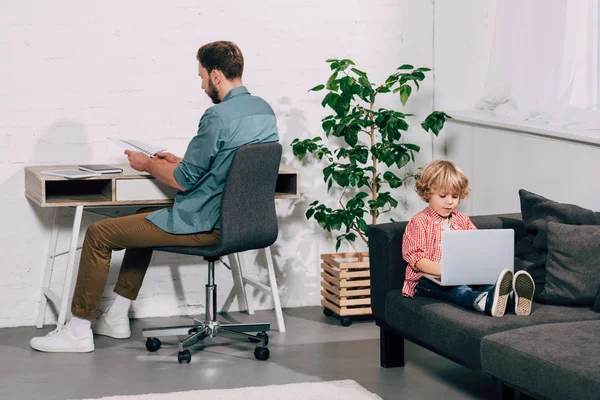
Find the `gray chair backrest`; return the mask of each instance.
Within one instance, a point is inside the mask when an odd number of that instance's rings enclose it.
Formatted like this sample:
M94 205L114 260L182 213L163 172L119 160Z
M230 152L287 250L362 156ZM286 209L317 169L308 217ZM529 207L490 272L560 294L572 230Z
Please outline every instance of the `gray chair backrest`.
M218 244L210 246L194 246L156 247L155 250L208 257L215 257L253 249L258 249L267 247L274 243L277 237L278 229L274 198L282 150L282 145L275 143L254 144L241 146L236 152L229 170L221 201L221 219L220 240Z
M274 243L278 234L278 229L274 198L276 184L282 152L282 146L278 143L242 145L237 151L231 165L224 189L221 204L221 225L219 253L226 254L267 247Z

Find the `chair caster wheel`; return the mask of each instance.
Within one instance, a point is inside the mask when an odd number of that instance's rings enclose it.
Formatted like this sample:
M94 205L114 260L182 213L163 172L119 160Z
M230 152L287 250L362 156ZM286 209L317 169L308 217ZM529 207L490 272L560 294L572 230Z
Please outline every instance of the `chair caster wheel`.
M148 351L153 352L157 351L161 346L161 342L158 338L152 337L148 337L146 343L146 347Z
M191 362L191 352L188 350L183 350L185 351L178 352L178 361L180 364L184 362L189 363Z
M264 338L265 342L264 341L264 346L267 346L269 342L269 338L267 333L265 332L260 332L256 334L257 338L249 338L249 340L253 343L259 343L261 338Z
M323 309L323 314L328 317L333 315L333 311L325 307Z
M189 335L193 335L199 332L199 329L197 328L190 328L188 332ZM196 341L201 341L205 339L208 335L204 332L196 338L198 340Z
M262 347L258 346L260 347L256 347L254 352L255 358L259 360L263 360L263 361L268 359L270 355L270 350L266 347Z
M352 320L348 317L343 317L341 320L341 325L345 327L347 327L351 325L352 324Z

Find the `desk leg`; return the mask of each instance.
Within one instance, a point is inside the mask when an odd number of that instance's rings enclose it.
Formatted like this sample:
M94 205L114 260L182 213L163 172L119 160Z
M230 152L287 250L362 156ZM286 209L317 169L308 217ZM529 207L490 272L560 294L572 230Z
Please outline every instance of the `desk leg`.
M36 328L42 328L43 326L48 302L47 293L50 289L50 286L56 252L56 248L58 239L59 226L56 221L58 212L58 208L55 208L52 220L52 227L50 241L48 249L48 253L44 275L42 284L40 301L38 309Z
M75 214L72 231L71 241L69 251L63 291L61 298L60 312L58 318L58 324L64 324L66 319L67 308L70 303L70 297L73 278L75 268L74 268L77 246L81 225L83 210L83 206L76 206Z
M275 276L272 255L269 247L264 248L268 269L268 276L274 304L274 309L277 318L278 326L280 332L285 332L285 325L283 317L279 294L278 290L277 281Z
M233 286L222 308L221 312L227 312L234 298L238 296L241 311L244 306L249 315L254 314L254 311L249 301L245 287L244 279L241 267L239 255L238 252L227 256L228 258L230 269L232 273Z

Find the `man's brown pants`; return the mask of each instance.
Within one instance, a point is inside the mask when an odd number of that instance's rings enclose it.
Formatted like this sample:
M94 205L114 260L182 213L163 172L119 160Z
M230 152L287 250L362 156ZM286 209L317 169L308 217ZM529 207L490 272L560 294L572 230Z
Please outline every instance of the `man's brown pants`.
M152 256L152 247L165 246L207 246L217 244L219 240L219 230L194 234L178 235L167 233L145 218L151 212L142 212L134 215L117 218L107 219L90 225L86 232L83 244L76 285L73 297L71 310L73 315L82 319L95 320L109 271L112 251L126 249L118 280L114 292L128 299L136 300Z

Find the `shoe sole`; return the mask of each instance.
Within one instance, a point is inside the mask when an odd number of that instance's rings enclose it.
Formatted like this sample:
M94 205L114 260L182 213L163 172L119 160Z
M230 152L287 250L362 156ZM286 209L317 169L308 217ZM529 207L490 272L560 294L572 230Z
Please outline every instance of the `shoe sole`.
M76 348L54 348L48 349L40 347L37 347L31 346L33 349L41 352L60 353L86 353L93 352L95 348L93 347L95 346L90 347Z
M117 333L108 331L100 330L93 330L93 334L105 336L117 339L127 339L131 337L131 332L127 333Z
M517 273L514 277L513 287L515 295L515 315L526 316L530 314L532 309L532 301L535 288L535 284L529 275Z
M499 277L496 283L494 293L494 300L492 304L491 311L492 317L502 317L505 313L508 300L508 297L512 287L513 279L512 272L506 269Z

